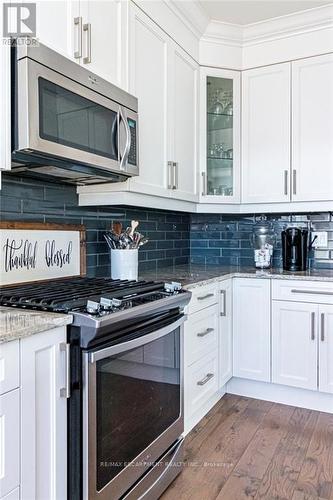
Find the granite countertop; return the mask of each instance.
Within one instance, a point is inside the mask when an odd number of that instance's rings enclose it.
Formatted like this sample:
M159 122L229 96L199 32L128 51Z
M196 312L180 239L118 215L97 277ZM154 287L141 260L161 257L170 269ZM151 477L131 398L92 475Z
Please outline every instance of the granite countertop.
M0 307L0 343L2 343L26 337L61 326L63 326L71 323L73 318L70 314L63 314L34 311L4 307Z
M333 282L333 270L329 269L312 269L302 272L290 272L279 269L259 270L249 267L225 266L188 264L171 267L162 268L156 271L147 271L140 274L140 279L163 281L180 281L185 288L190 289L200 286L234 277L242 277L268 279L286 279L328 282Z

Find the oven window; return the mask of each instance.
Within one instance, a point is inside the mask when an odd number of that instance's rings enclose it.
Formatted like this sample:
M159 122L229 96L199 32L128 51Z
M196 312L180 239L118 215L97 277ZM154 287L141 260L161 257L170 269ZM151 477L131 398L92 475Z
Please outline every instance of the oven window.
M40 77L39 80L39 111L40 137L46 140L116 160L118 159L117 146L117 113L110 109L100 105L51 82Z
M125 467L127 463L132 461L167 428L178 419L181 410L180 375L180 334L178 329L159 339L143 346L97 362L97 485L97 490L101 489L119 473Z

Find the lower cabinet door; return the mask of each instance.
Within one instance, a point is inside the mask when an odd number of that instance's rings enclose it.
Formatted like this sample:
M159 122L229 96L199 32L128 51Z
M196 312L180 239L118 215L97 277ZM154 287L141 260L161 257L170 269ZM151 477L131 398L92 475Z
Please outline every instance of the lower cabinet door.
M333 393L333 306L327 305L319 305L319 326L320 330L319 335L319 390L323 392Z
M271 305L270 290L270 280L251 278L235 278L233 285L233 376L242 378L268 382L270 381L270 309Z
M185 383L185 403L187 416L191 416L203 406L218 390L218 360L217 353L206 356L190 366L186 368Z
M19 474L20 467L19 462L19 435L20 437L19 400L20 396L19 389L17 389L0 396L0 482L0 498L7 495L12 490L19 486L20 479Z
M318 306L314 304L299 303L295 302L273 301L272 320L272 382L306 389L317 390L317 360L318 338L317 340L318 329L317 322Z
M67 498L67 398L63 397L66 381L66 350L61 348L66 341L66 327L60 327L21 339L21 464L21 498L25 500L36 499L58 500Z

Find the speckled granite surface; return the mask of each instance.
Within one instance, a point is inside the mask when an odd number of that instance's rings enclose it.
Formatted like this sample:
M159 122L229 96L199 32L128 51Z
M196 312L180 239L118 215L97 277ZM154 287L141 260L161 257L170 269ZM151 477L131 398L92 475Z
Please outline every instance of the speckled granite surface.
M52 329L57 327L66 325L72 323L72 316L69 315L36 311L30 311L22 309L9 308L5 307L0 307L0 343L6 342L29 336L35 334Z
M332 282L333 288L333 270L329 269L313 269L302 272L295 273L284 271L280 269L272 269L264 271L249 267L231 267L227 266L203 265L189 264L161 269L156 272L148 271L140 274L140 279L163 281L176 281L181 282L184 287L190 289L210 283L221 281L229 278L236 277L274 279L289 279L328 282Z

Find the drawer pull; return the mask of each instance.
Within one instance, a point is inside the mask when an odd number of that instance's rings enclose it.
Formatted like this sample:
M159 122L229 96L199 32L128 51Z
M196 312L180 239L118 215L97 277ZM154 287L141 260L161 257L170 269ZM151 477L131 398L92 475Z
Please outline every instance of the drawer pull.
M213 373L208 373L203 379L198 381L197 384L197 385L202 386L204 385L215 376L214 375Z
M315 340L315 312L312 312L311 315L311 340Z
M333 292L328 291L312 290L308 290L292 289L291 291L292 293L301 294L308 294L325 295L333 295Z
M223 309L220 314L220 316L226 316L226 290L221 290L221 293L223 297Z
M208 334L214 331L214 328L207 328L205 331L197 333L197 336L200 337L204 337Z
M214 293L210 293L206 294L207 295L197 297L197 300L203 300L207 299L211 297L214 297Z

